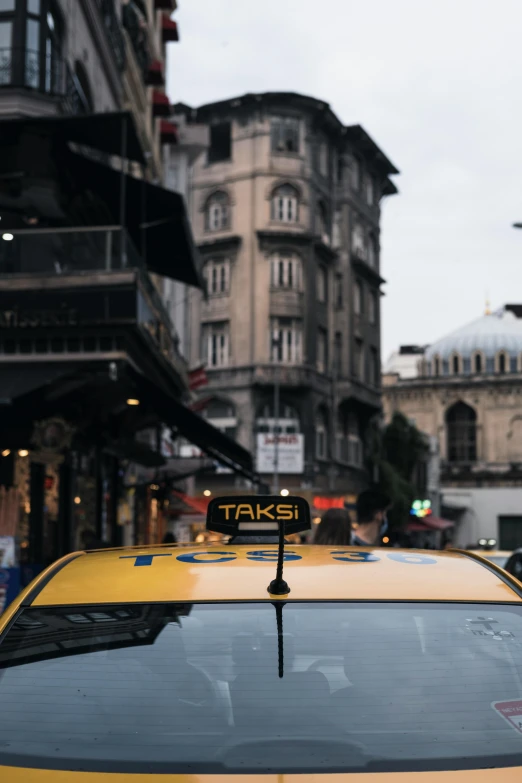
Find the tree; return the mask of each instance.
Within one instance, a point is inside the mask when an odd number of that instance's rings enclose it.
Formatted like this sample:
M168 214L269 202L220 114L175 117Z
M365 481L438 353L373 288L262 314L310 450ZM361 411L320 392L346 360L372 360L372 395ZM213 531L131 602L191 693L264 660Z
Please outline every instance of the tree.
M370 436L370 457L373 468L377 468L378 482L379 489L389 495L393 501L389 514L389 520L392 527L396 529L401 528L406 524L413 501L425 491L420 468L424 463L429 448L425 437L402 413L395 413L390 423L383 428L373 427Z

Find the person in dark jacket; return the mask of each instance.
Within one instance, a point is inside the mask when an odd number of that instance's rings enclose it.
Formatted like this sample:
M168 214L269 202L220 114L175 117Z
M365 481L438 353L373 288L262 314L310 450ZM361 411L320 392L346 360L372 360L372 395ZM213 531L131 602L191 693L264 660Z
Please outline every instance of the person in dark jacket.
M313 544L323 544L333 546L341 546L350 545L352 536L352 527L350 515L347 509L343 508L331 508L326 511L322 519L315 532Z

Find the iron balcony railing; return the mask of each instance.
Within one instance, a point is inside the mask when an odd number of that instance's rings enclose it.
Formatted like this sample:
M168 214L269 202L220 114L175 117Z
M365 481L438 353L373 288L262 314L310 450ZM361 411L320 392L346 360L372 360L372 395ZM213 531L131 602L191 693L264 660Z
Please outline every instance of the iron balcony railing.
M103 19L104 25L108 39L119 69L123 71L125 67L125 43L120 20L115 11L114 0L97 0L98 6Z
M119 226L100 227L48 228L13 229L0 232L0 289L4 282L15 277L48 276L52 277L102 274L98 281L110 282L110 273L125 270L137 270L141 288L157 315L157 321L150 314L150 308L142 306L140 321L158 344L163 353L173 361L177 355L179 339L169 313L145 266L143 259L127 232Z
M0 236L0 275L21 275L42 274L61 275L81 272L110 271L131 268L144 268L142 258L126 232L118 226L109 227L67 228L36 228L5 230Z
M90 112L89 104L78 80L65 61L53 53L45 55L38 51L10 47L0 49L0 88L20 88L32 90L60 99L65 112L72 114L81 114Z

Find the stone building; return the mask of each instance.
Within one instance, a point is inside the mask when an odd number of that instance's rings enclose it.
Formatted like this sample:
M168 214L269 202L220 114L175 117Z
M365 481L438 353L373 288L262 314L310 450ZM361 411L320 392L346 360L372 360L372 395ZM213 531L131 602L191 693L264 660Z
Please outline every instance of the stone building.
M192 224L202 259L208 297L191 296L191 360L205 362L209 378L207 418L257 454L257 468L271 484L275 456L274 431L280 434L277 450L281 488L329 493L352 493L365 485L364 444L368 423L381 409L380 366L380 227L382 199L397 192L390 176L399 172L361 126L344 126L326 102L291 93L250 94L186 112L190 122L205 123L211 128L208 154L199 158L193 170ZM225 489L231 477L218 474L199 483L212 491Z
M405 378L396 373L384 374L383 399L386 418L390 419L394 411L400 411L410 418L420 430L438 439L440 445L441 473L442 515L456 520L455 541L464 547L484 537L497 539L501 548L511 549L522 544L522 306L507 305L496 312L485 315L433 344L418 356L417 377Z

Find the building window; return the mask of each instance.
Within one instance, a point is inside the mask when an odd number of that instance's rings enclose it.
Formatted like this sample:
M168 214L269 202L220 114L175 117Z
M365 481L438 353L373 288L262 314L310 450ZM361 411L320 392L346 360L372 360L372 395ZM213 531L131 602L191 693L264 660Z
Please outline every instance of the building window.
M503 374L509 371L510 364L509 361L509 356L504 352L500 352L497 356L497 373Z
M235 439L237 434L237 419L236 410L234 404L225 400L214 399L209 404L204 412L204 416L211 425L233 439Z
M271 285L275 288L285 288L302 291L302 264L301 259L295 254L290 252L288 253L280 252L272 255L271 260Z
M202 349L202 356L208 367L213 368L224 367L228 365L229 361L229 326L228 322L221 322L219 323L211 323L203 325L202 332L202 338L203 342Z
M316 366L319 373L326 373L327 369L328 357L327 330L320 328L317 334L317 355Z
M226 161L231 159L231 148L232 150L231 134L232 130L230 122L225 122L210 126L210 143L208 151L208 163L211 164L219 162Z
M354 287L354 311L355 315L360 316L363 314L363 289L362 285L360 281L356 281Z
M288 117L273 117L271 123L271 146L272 152L283 153L299 153L299 128L300 124L299 119Z
M369 175L367 175L366 180L366 201L369 206L373 206L375 198L374 185L373 178Z
M354 347L353 368L353 374L357 379L362 380L364 373L364 350L363 341L356 338Z
M316 437L316 457L319 459L326 459L328 450L327 447L327 414L325 410L321 409L317 412L315 423Z
M319 265L316 272L316 289L317 301L324 303L328 300L328 279L327 272L326 268L321 265Z
M343 288L343 278L341 274L336 274L335 279L335 305L337 310L342 310L344 305Z
M433 359L433 374L435 377L439 377L441 373L441 364L440 357L436 355Z
M271 322L271 361L279 363L300 363L302 360L302 323L299 319L281 318L274 318Z
M453 354L450 359L451 374L456 375L461 374L461 358L459 354Z
M377 387L380 385L380 364L378 352L375 347L370 347L369 358L370 363L369 372L369 381L372 386Z
M273 403L263 407L256 419L256 432L267 434L299 434L301 431L301 424L299 414L293 406L283 403L280 408L278 417L276 421Z
M378 296L375 291L370 291L368 297L368 319L370 324L376 325L378 321Z
M337 184L341 185L344 181L345 165L343 156L338 153L336 161L336 176Z
M371 234L370 234L367 245L367 258L369 266L375 269L377 266L377 253L376 246L377 248L375 237Z
M228 229L230 225L230 201L228 195L223 191L218 191L211 195L206 204L205 213L205 229L211 231L215 231Z
M325 203L320 199L317 206L317 212L318 234L321 238L324 244L330 245L330 231L328 210Z
M206 262L204 269L204 273L208 294L213 295L224 294L228 294L230 289L230 261L227 259L212 259Z
M459 402L449 408L446 415L447 437L447 452L449 462L475 462L477 458L477 424L475 411L469 406L462 402Z
M484 365L483 358L481 353L475 353L472 362L473 372L478 374L482 373L484 369Z
M299 218L299 212L298 208L299 202L298 191L292 186L287 184L279 187L272 193L271 210L271 214L272 220L287 223L297 223Z
M52 0L28 0L25 21L24 85L53 95L63 89L63 79L62 64L60 59L63 36L63 27L61 16ZM0 84L8 84L11 79L11 53L4 48L11 46L12 22L3 19L0 23ZM12 2L0 2L0 13L4 11L12 11Z
M357 158L352 158L351 175L352 187L355 191L359 191L361 187L361 164Z
M358 221L354 225L352 233L352 252L359 258L363 260L367 260L367 252L366 241L363 227Z
M334 339L334 346L333 367L335 375L339 378L342 374L342 335L340 332L336 332Z
M328 176L329 162L328 147L325 142L320 142L318 149L318 167L319 171L322 176L326 177Z
M353 413L346 414L340 411L338 415L337 432L337 459L342 462L349 464L355 467L361 467L363 463L363 451L362 440L360 436L357 418Z

